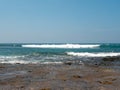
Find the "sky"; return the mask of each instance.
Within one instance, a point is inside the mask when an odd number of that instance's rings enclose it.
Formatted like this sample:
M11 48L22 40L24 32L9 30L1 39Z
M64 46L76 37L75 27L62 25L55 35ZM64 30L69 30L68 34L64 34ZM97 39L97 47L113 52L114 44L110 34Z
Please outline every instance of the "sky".
M120 43L120 0L0 0L0 43Z

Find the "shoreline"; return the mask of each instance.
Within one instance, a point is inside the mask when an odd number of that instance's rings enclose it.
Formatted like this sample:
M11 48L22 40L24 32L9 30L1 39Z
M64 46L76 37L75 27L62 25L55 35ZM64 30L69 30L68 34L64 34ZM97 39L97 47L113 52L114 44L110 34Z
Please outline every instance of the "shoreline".
M111 68L107 66L100 66L76 64L71 64L68 63L64 64L0 64L0 90L119 90L120 86L119 87L120 79L120 71L111 67Z

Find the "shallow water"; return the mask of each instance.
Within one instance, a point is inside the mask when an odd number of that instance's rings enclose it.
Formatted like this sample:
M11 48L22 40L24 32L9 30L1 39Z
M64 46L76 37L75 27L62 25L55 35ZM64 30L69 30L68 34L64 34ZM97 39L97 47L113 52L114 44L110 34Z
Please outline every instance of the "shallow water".
M50 43L46 44L39 43L35 44L31 43L33 44L28 43L30 44L25 43L27 44L0 44L0 63L9 63L13 64L18 63L24 64L33 63L48 63L46 64L53 63L63 63L67 61L77 61L75 60L82 62L90 61L93 62L93 59L99 60L99 59L107 57L119 57L120 55L120 44L104 44L100 43L86 44L88 43L82 44L77 43L75 44L67 44L63 43L59 44ZM118 62L119 64L119 61Z

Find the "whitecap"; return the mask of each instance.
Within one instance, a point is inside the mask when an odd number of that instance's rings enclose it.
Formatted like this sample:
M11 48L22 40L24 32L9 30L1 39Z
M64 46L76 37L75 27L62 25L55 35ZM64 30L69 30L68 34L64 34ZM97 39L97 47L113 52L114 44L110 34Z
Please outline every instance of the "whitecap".
M60 45L53 44L49 45L51 44L44 44L42 45L22 45L22 47L31 48L95 48L101 46L97 44L94 45L88 44L83 45L79 44L58 44Z
M109 57L116 56L120 56L120 53L119 53L115 52L117 53L111 52L107 52L101 53L103 52L98 53L94 53L82 52L67 52L67 55L77 56L84 57Z

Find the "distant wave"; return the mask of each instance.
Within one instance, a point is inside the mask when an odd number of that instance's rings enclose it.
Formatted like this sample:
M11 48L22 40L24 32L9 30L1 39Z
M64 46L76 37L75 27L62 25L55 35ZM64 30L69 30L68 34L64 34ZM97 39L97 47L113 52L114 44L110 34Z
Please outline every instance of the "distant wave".
M59 44L61 45L51 44L52 45L48 44L45 44L41 45L22 45L22 47L31 48L95 48L101 46L96 44L94 45L87 45L73 44Z
M67 52L67 55L77 56L86 57L106 57L111 56L109 57L116 56L120 56L120 53L112 53L114 52L105 53L107 52L103 53L94 53L82 52L78 53L80 52Z

